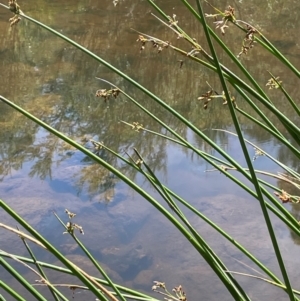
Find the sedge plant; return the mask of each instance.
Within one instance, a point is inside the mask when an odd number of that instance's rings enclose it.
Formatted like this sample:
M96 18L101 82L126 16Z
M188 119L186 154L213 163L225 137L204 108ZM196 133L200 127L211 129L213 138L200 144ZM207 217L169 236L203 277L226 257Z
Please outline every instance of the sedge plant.
M292 287L270 216L271 212L296 235L300 237L300 227L298 221L282 204L287 203L298 203L300 198L282 190L263 179L261 175L276 178L298 188L300 176L296 170L275 159L258 145L246 140L238 116L243 116L279 141L294 155L299 159L300 129L272 100L243 64L240 58L250 52L256 42L263 47L292 73L298 77L300 73L260 30L243 20L238 20L233 7L229 6L224 12L210 5L215 10L215 14L206 14L203 9L203 3L198 0L194 1L181 0L181 5L186 7L202 27L206 40L207 50L180 26L180 22L175 15L170 17L153 0L148 0L149 5L155 10L154 18L174 34L184 40L191 50L187 51L168 42L152 36L151 32L145 33L137 32L142 52L149 44L159 53L167 48L182 55L200 68L206 68L214 72L218 77L222 92L217 92L215 88L209 85L209 91L199 96L199 101L203 101L205 110L215 98L221 99L223 104L229 110L235 132L227 135L236 135L247 166L243 166L223 149L203 131L160 98L133 79L94 53L55 30L23 13L16 1L11 0L8 7L1 3L2 8L10 9L14 15L10 20L12 26L16 26L20 19L24 18L69 43L129 82L137 89L144 93L160 106L161 110L165 110L211 147L217 155L213 155L200 149L150 111L120 87L110 83L111 89L100 88L95 95L106 100L111 97L117 98L122 95L159 124L168 134L158 133L138 123L122 122L127 126L138 131L146 131L187 149L210 164L213 169L220 172L258 201L272 244L281 274L277 275L230 235L197 209L161 181L141 154L138 149L133 149L138 160L134 160L132 156L122 155L106 146L103 142L92 141L93 145L99 149L104 149L129 167L135 169L154 189L165 203L163 205L121 171L90 150L31 114L5 97L0 95L0 100L52 134L82 152L96 163L104 167L130 187L152 205L178 229L183 239L187 240L195 250L207 263L229 292L234 300L252 300L237 279L235 271L230 271L222 260L203 237L202 233L194 227L182 210L182 206L203 220L238 249L266 274L259 279L281 288L290 300L298 300L299 292ZM88 274L73 263L44 237L33 228L2 200L0 200L1 209L14 219L24 230L11 229L6 225L0 224L2 228L19 235L29 253L29 257L22 257L0 249L0 262L3 267L38 300L45 300L44 296L31 284L8 262L7 257L32 269L27 263L35 264L34 272L38 274L43 285L48 287L54 300L67 300L57 286L48 281L46 269L52 269L61 273L72 274L83 284L77 288L90 290L99 300L157 300L152 297L114 283L78 238L76 231L83 232L82 227L73 222L73 214L67 211L70 220L65 224L59 215L55 215L67 234L71 235L101 275L101 279ZM215 24L221 35L225 34L228 26L235 26L245 35L239 55L234 54L210 25L211 17L220 19ZM264 155L277 164L286 173L277 175L255 170L246 144L254 146L257 151L257 156ZM36 244L44 250L52 253L66 268L62 268L47 263L38 261L28 245L29 241ZM163 282L156 282L152 289L169 300L187 300L186 294L180 285L170 293ZM270 74L271 78L267 85L276 89L285 96L295 114L299 116L299 108L282 83L275 75ZM219 50L234 62L236 68L243 73L243 78L221 61ZM20 293L2 282L1 287L17 300L24 300ZM246 110L232 95L232 90L248 105ZM275 125L270 114L279 120L280 127ZM98 77L100 86L108 81ZM276 191L274 196L269 189Z

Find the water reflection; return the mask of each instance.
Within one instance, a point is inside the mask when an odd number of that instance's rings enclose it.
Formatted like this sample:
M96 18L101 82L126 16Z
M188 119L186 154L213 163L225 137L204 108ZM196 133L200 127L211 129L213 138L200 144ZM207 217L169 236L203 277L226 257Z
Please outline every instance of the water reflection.
M194 264L195 253L186 244L178 239L177 233L147 204L127 189L108 171L92 162L79 152L71 148L0 102L0 161L1 197L11 204L45 234L50 235L55 243L79 261L83 260L79 250L64 236L50 213L53 209L62 214L65 207L79 212L79 221L93 237L86 241L91 248L96 257L107 264L107 268L117 281L149 291L153 280L170 280L175 286L184 281L191 296L196 296L200 278L203 286L201 292L203 296L209 296L213 293L225 300L228 296L219 284L212 286L207 279L215 283L209 270L202 262ZM47 123L89 148L93 149L90 140L103 141L106 145L120 154L131 153L131 148L135 147L159 176L172 188L208 213L222 225L227 212L233 219L224 223L255 252L257 248L244 238L237 228L241 226L240 216L247 216L247 210L252 210L251 216L258 215L259 208L250 209L246 195L217 173L203 173L210 167L190 152L149 133L133 131L119 121L138 122L151 130L164 133L159 125L122 97L105 102L95 97L95 93L99 88L111 88L94 77L104 78L118 85L183 136L205 151L212 152L210 147L152 101L137 91L130 85L87 56L47 32L24 20L16 27L11 30L7 21L10 16L9 12L1 9L0 18L1 94L17 103ZM148 47L140 53L140 45L136 44L137 35L132 28L187 47L149 14L150 8L142 1L132 3L122 2L115 8L110 0L98 2L77 0L60 2L27 1L23 9L26 13L59 30L115 65L164 99L169 104L189 119L199 128L205 131L227 151L234 154L240 160L236 140L224 133L210 130L214 128L232 128L232 123L226 107L217 102L212 102L206 112L197 98L208 90L206 81L218 91L221 89L216 76L202 67L185 60L181 69L178 60L183 58L167 49L160 54ZM234 4L241 18L260 25L295 64L299 63L298 48L295 42L298 34L297 3L289 7L289 1L282 1L276 5L268 2L252 1L251 6L239 2ZM263 86L269 77L267 70L284 80L288 78L287 86L292 96L297 94L298 85L295 78L257 46L242 60ZM283 147L243 117L240 117L247 137L274 154L286 164L297 166L297 160L289 156ZM174 1L164 1L162 4L168 13L174 13L187 30L200 42L204 35L187 10L174 8ZM115 157L103 150L98 155L147 188L147 184L134 170L123 166ZM232 26L223 38L235 53L239 53L242 37ZM242 225L251 228L260 242L266 234L249 219ZM275 102L282 102L284 98L278 91L270 91ZM261 254L265 260L269 260L269 247L263 244ZM256 164L263 168L276 169L264 160L257 160ZM284 104L281 110L297 122L297 117L289 114L290 107ZM226 251L218 249L235 268L240 269L229 258ZM212 1L213 5L222 8L226 5L217 1ZM206 229L204 233L211 235L213 245L215 234ZM240 203L234 203L232 194L238 195ZM240 107L247 109L239 99L235 94ZM175 254L174 250L184 250L184 254ZM221 54L221 59L230 66L225 56ZM298 215L296 204L292 209ZM278 25L274 31L274 19Z

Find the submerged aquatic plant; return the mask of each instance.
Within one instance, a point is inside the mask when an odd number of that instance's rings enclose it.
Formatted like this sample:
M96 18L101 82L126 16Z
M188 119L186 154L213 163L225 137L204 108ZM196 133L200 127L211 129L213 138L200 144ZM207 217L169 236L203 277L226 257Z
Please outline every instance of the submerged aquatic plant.
M210 85L210 90L202 94L198 99L204 101L204 109L208 109L208 102L220 97L224 106L230 113L237 137L240 143L247 167L241 166L236 159L225 151L194 124L165 102L127 75L98 56L57 31L24 14L16 1L9 1L9 7L2 5L14 13L14 17L10 19L10 24L14 25L20 21L20 16L47 30L76 47L132 84L136 88L147 95L160 106L161 110L165 110L194 133L199 139L203 139L218 155L214 155L200 149L150 111L125 91L109 82L111 89L100 88L94 93L105 101L122 95L164 128L167 134L162 134L148 129L139 122L122 122L137 132L146 131L180 145L191 151L197 156L207 161L214 169L230 179L259 202L283 279L273 273L269 267L261 262L237 241L198 210L160 181L138 149L134 149L136 160L126 152L126 156L119 154L102 143L92 140L95 152L68 137L3 96L0 96L0 100L59 138L82 152L92 160L102 166L127 184L166 217L207 263L227 289L234 300L250 300L249 296L222 260L214 251L202 235L191 223L181 208L184 207L203 220L245 255L267 275L272 283L286 292L290 300L296 300L299 293L292 287L270 218L270 212L277 216L295 235L300 236L300 224L281 203L296 202L300 199L258 177L263 173L254 169L253 162L259 156L264 155L277 164L287 174L283 175L264 174L281 180L298 188L300 176L297 171L277 160L255 145L256 153L254 159L250 158L245 139L238 116L243 116L277 139L294 155L299 158L300 128L274 104L258 82L252 76L240 60L256 43L263 47L299 78L300 73L256 27L237 19L235 9L230 5L224 13L217 9L217 14L205 14L200 1L196 0L197 11L187 0L181 0L181 5L187 8L203 28L208 46L203 46L180 26L180 16L168 16L153 0L148 0L149 5L156 10L160 17L152 15L163 25L188 45L188 51L178 47L173 43L156 38L150 35L138 32L137 40L140 44L140 51L150 44L159 55L165 48L182 55L185 59L179 60L181 69L184 61L189 60L198 66L214 71L218 77L222 93L218 93ZM55 300L68 300L58 289L59 285L54 285L48 281L43 266L60 272L72 274L82 282L83 286L69 285L70 290L88 289L100 300L156 300L152 297L120 286L114 283L77 237L75 230L83 234L83 227L73 222L75 214L66 209L69 221L65 224L55 215L66 231L76 242L104 278L100 280L88 274L70 261L25 221L1 199L0 207L27 231L29 235L22 231L13 231L25 242L30 241L51 252L67 269L37 261L33 253L26 247L30 255L27 259L0 249L0 264L38 300L46 300L42 294L5 260L6 257L24 263L34 263L42 285L48 286ZM148 181L165 203L166 207L140 187L120 170L107 162L96 153L104 149L143 176ZM208 24L206 18L222 18L213 22L213 26L221 31L221 35L229 34L228 25L237 27L244 35L241 52L236 56ZM187 301L186 295L181 285L173 289L172 293L167 291L165 283L156 281L152 289L168 300ZM288 94L279 78L273 76L266 85L281 91L291 105L295 113L299 115L300 111L297 104ZM221 50L232 60L243 76L238 75L219 60L220 55L215 48L215 42L219 45ZM21 295L11 287L2 284L4 290L17 300L23 300ZM231 95L238 95L255 113L244 110L236 105L236 97ZM280 127L274 125L268 114L272 113L280 122ZM272 188L280 201L268 190ZM230 171L238 172L238 177ZM0 225L10 231L6 225ZM113 1L114 6L120 3Z

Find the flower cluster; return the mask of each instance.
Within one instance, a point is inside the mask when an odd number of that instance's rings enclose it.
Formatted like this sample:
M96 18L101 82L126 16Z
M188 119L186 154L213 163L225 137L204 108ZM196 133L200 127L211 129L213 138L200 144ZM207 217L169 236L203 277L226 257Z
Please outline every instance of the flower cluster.
M120 92L120 90L116 88L114 89L109 89L111 90L104 89L100 89L96 91L96 97L100 97L104 98L105 103L112 95L116 99Z
M252 48L253 48L256 42L255 41L255 36L254 36L257 32L257 30L253 27L251 25L247 24L246 31L246 35L244 39L243 38L242 48L240 52L237 56L238 58L243 54L247 55L248 51Z
M180 284L178 287L174 287L172 290L172 294L168 291L164 282L154 281L154 285L152 286L152 290L162 295L166 296L164 299L164 300L169 301L187 301L186 293L183 290L182 286Z
M137 40L135 41L140 42L141 42L141 46L140 51L143 51L145 48L146 43L149 42L152 44L153 48L156 48L158 53L161 53L163 50L164 49L169 47L170 43L171 42L166 42L153 38L146 38L142 35L139 35Z
M84 235L84 232L82 226L79 225L75 223L71 222L67 222L66 226L67 228L67 232L64 232L64 234L69 233L72 235L74 235L74 231L77 230L83 235Z
M268 88L271 89L276 89L280 88L280 87L282 83L282 81L279 81L279 77L275 77L277 78L270 78L267 83L266 86L270 87Z
M209 18L214 18L216 21L213 23L216 25L216 29L220 29L222 35L225 35L225 28L228 28L227 22L235 22L236 18L235 17L235 10L233 7L229 6L228 5L228 9L223 13L213 14L205 14L205 16ZM218 21L217 18L218 16L222 16L222 20Z
M281 194L277 193L279 192L274 192L274 196L275 195L283 202L281 203L286 203L291 202L291 195L286 192L285 190L281 190Z
M74 223L71 221L76 215L75 213L71 212L67 209L65 209L65 211L67 214L70 220L66 225L67 231L62 234L71 233L69 234L74 235L74 231L77 230L82 234L84 235L84 232L82 226L78 225L79 224Z
M18 23L21 19L22 18L18 15L21 13L20 7L17 3L16 0L9 0L8 4L10 11L11 11L15 14L14 15L13 17L9 19L10 25L11 27Z
M221 104L225 105L227 104L227 100L224 92L221 93L223 94L219 94L214 90L212 89L207 92L203 94L199 97L198 96L198 100L204 100L204 109L207 109L208 105L208 104L212 99L217 98L221 98L223 99L223 103ZM234 97L231 97L231 101L236 105Z
M255 154L253 158L253 162L254 161L260 156L265 156L265 153L261 150L257 148L255 148Z
M143 124L141 124L137 122L133 122L131 126L132 126L132 130L133 129L138 132L139 132L139 130L143 129Z

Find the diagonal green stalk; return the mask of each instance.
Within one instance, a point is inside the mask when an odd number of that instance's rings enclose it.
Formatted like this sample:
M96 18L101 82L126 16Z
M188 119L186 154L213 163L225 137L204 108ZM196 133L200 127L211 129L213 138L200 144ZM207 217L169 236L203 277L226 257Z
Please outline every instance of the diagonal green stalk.
M117 176L117 177L125 182L130 187L141 195L155 207L171 221L182 233L196 248L198 247L197 243L193 240L190 239L190 235L182 225L168 212L159 203L140 187L128 178L122 173L109 164L101 158L73 140L69 138L42 121L32 115L13 103L4 98L5 97L0 96L0 99L4 101L12 107L27 117L61 139L82 152ZM43 243L47 248L49 247L51 251L55 250L55 254L57 252L51 245L47 243L45 244L46 241L33 229L14 212L2 201L0 201L1 206L5 209L18 220L22 222L23 227L26 226L28 230L34 237L38 237ZM60 257L60 253L56 254Z
M97 156L96 158L98 158ZM74 145L73 144L73 146L74 146ZM76 147L76 146L75 145L75 147Z
M208 29L210 34L224 50L227 54L240 69L253 86L257 89L258 93L265 98L268 99L268 97L261 87L258 84L248 71L237 58L224 43L212 29L208 26L207 27ZM180 0L183 4L201 24L203 24L203 20L199 14L196 11L190 4L190 3L185 0ZM151 0L146 0L167 20L169 20L169 17Z
M237 58L236 57L211 29L206 25L209 32L220 45L222 48L230 57L234 62L239 67L249 80L253 86L254 85L258 92L255 91L241 80L241 79L233 74L233 73L223 66L221 70L229 72L230 75L235 79L233 80L240 84L243 83L244 87L253 94L270 110L276 115L280 117L284 125L288 128L290 133L295 139L295 140L300 142L297 138L299 134L299 130L298 127L291 123L281 112L281 111L272 106L272 104L268 97ZM205 22L205 18L202 18L190 5L186 0L180 0L192 13L201 23ZM169 20L169 17L160 10L157 5L154 4L152 0L148 0L149 3L163 15L165 19ZM278 130L268 119L263 119L277 134L282 135ZM197 60L203 64L203 61ZM212 60L211 62L213 65L214 63Z
M282 84L279 82L273 74L269 72L269 73L274 81L277 83L278 87L282 92L285 96L293 108L295 112L296 112L299 117L300 115L300 110L298 106L292 98L284 88Z
M4 298L2 294L0 294L0 300L2 301L6 301L6 299ZM0 288L2 283L0 280Z
M239 122L235 114L235 110L224 78L219 61L212 42L209 31L207 27L203 12L202 7L199 0L196 0L198 10L203 22L202 22L207 41L213 57L218 71L220 81L222 85L228 104L228 105L241 146L243 151L244 156L246 160L251 176L261 207L263 214L269 233L274 249L277 259L279 265L282 273L289 297L291 301L296 300L294 295L292 289L286 269L281 254L273 227L266 207L262 193L260 185L258 182L252 163L248 152L240 126Z
M121 93L142 110L166 129L178 139L202 158L206 160L206 161L217 169L227 177L229 178L257 199L257 195L250 188L233 176L228 172L214 162L214 157L210 156L196 148L191 144L183 138L175 131L149 111L145 108L138 102L125 92L113 84L104 80L101 80L108 83L112 86L120 90ZM284 211L284 215L290 220L288 222L284 222L289 225L295 232L299 234L300 227L298 223L292 215L280 204L278 202L266 189L262 188L264 193L268 198L275 206L275 207L281 211ZM270 209L282 220L282 216L277 214L279 213L273 209L267 202L266 206ZM251 179L246 172L244 168L241 168L241 173L246 176L249 181L251 181ZM237 169L238 171L237 164L231 164Z
M232 277L224 277L227 273L223 272L228 270L227 269L223 262L220 259L213 251L205 241L189 222L175 202L173 200L168 192L144 160L139 153L135 150L136 153L149 173L151 178L141 169L140 169L143 174L149 181L153 186L159 194L187 227L195 238L199 243L202 248L201 255L212 268L224 284L235 299L236 300L249 300L248 296L244 292L236 280ZM153 177L154 181L151 179ZM223 277L220 277L222 275Z
M269 194L269 195L266 196L269 197L272 202L273 205L275 205L275 209L270 203L266 202L266 204L267 208L284 223L299 236L300 236L300 232L299 225L298 221L291 215L289 211L278 202L273 196ZM103 144L100 145L104 148L119 159L128 165L134 168L139 172L141 172L141 170L136 166L138 165L134 164L109 148ZM274 190L278 190L279 189L275 187L264 181L260 179L258 179L260 183ZM245 190L252 196L257 199L257 196L254 191L253 191L245 185ZM172 191L165 187L171 195L178 199L179 197ZM214 160L219 158L214 158L211 154L210 156L209 154L209 158ZM208 156L208 154L203 154L205 155L203 157L206 161L206 155ZM248 142L247 140L244 141Z
M265 278L254 275L248 274L232 271L226 271L229 273L240 275L252 278L258 279L263 281L267 283L275 286L278 287L285 289L286 288L282 285L276 283ZM296 295L300 295L300 291L294 290L293 291Z
M230 162L232 161L232 158L229 156L220 148L207 137L196 127L190 122L169 106L159 98L144 87L139 84L131 78L110 64L82 46L70 39L56 31L40 22L39 22L34 19L22 14L23 17L31 21L49 31L53 33L74 46L81 50L107 67L131 83L136 87L142 91L147 95L157 102L168 111L175 116L180 120L193 131L198 135L204 139L220 153L224 157ZM236 168L240 171L243 169L239 166L237 164ZM7 6L1 5L5 7Z
M158 301L158 300L152 297L134 290L118 285L116 285L120 291L124 292L133 296L144 299L145 300ZM70 270L62 267L47 263L46 262L38 261L38 264L43 267L59 272L71 275L74 273ZM30 258L25 257L17 255L13 255L13 256L22 261L28 263L34 263L34 261ZM93 277L95 281L96 281L104 285L108 285L108 284L105 280L94 277ZM4 253L0 250L0 256L10 258L8 254Z
M26 241L25 238L21 237L20 237L24 244L29 254L37 268L39 272L42 276L44 279L48 280L48 278L45 273L41 267L38 263L36 258L34 254L29 246ZM68 299L54 287L50 286L48 286L49 289L54 299L55 300L60 301L60 299L58 298L58 294L61 299L61 300L68 301Z
M271 49L273 54L286 66L299 78L300 78L300 73L298 69L292 64L287 59L279 50L275 47L274 46L264 35L260 33L260 36L263 42Z
M13 289L5 283L2 281L0 281L0 288L2 288L10 295L15 299L13 300L22 301L26 301L26 299L25 299L20 295ZM0 299L1 301L5 301L4 297L0 294Z
M166 140L168 140L175 143L176 144L183 146L186 146L186 144L180 141L170 137L164 134L163 134L156 132L153 131L146 128L142 128L139 130L141 130L148 133L153 134L158 137L160 137ZM131 127L133 127L133 125L122 120L119 120L123 123Z
M178 113L166 104L160 99L145 88L126 75L116 68L111 65L82 46L80 45L56 31L37 21L25 15L22 16L26 18L39 25L60 37L91 56L112 70L119 75L133 84L139 89L156 101L190 128L198 135L201 137L218 152L236 167L239 172L240 172L249 179L251 177L243 171L242 167L238 164L219 147L212 141L207 137L192 124ZM229 173L226 176L231 177ZM5 99L1 96L2 100Z
M38 300L41 301L47 301L47 299L36 290L25 278L21 275L9 264L1 257L0 258L0 265L2 265L6 270L8 272L26 289Z
M0 208L1 208L5 211L16 221L23 227L35 238L40 242L58 259L76 275L76 277L82 281L100 300L107 301L107 299L103 297L102 293L98 290L96 286L85 276L82 273L82 272L55 248L42 236L34 229L14 211L3 201L0 198Z
M116 294L120 299L121 300L126 301L126 300L123 296L110 278L90 253L87 249L75 235L70 233L71 236L80 247L86 255L94 265L107 282L110 287L116 292ZM55 216L65 229L68 233L68 229L66 226L56 213L54 211L54 214Z

